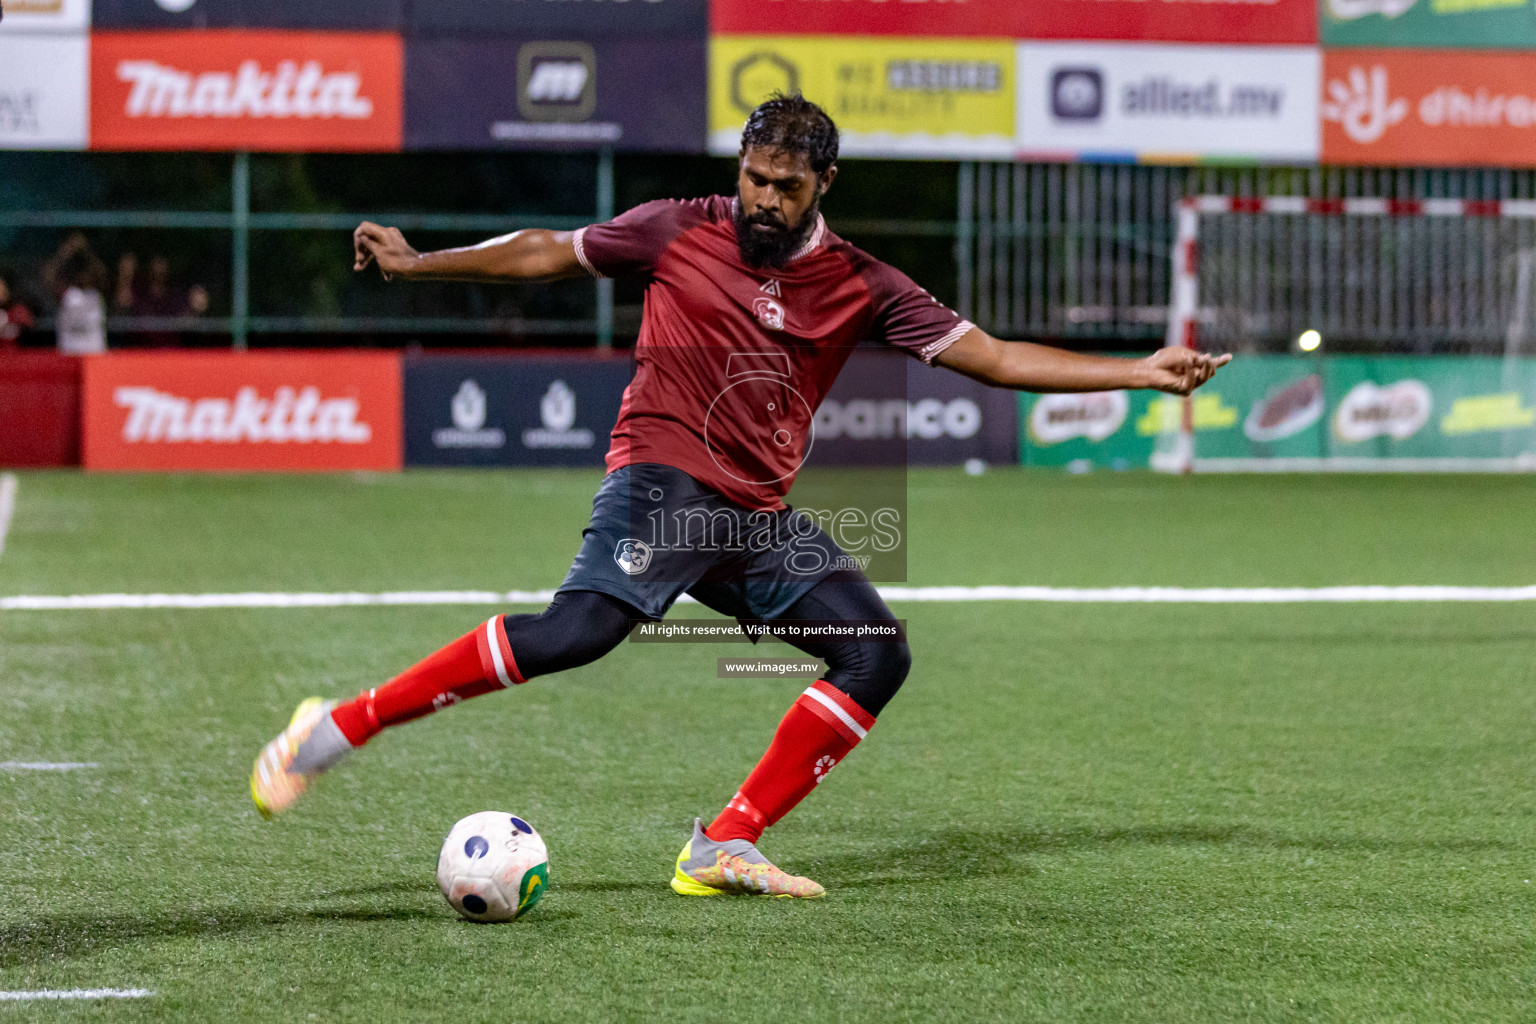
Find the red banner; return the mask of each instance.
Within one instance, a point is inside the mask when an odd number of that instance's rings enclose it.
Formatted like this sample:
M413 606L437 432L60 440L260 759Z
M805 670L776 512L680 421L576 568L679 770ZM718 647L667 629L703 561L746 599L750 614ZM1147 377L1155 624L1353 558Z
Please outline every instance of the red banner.
M127 353L88 356L85 361L83 451L85 467L96 470L199 470L244 471L394 470L402 466L401 357L384 353Z
M0 352L0 466L11 467L75 465L80 461L80 405L81 371L79 358L46 351Z
M870 34L916 36L979 36L1008 38L1282 44L1311 44L1317 41L1317 12L1315 0L711 0L712 32L736 34Z
M1331 163L1409 165L1471 165L1536 166L1536 53L1345 49L1325 52L1321 113L1323 122L1323 161Z
M402 146L403 46L399 36L383 33L331 33L227 30L221 31L97 32L91 35L91 146L107 150L212 149L282 151L395 151Z

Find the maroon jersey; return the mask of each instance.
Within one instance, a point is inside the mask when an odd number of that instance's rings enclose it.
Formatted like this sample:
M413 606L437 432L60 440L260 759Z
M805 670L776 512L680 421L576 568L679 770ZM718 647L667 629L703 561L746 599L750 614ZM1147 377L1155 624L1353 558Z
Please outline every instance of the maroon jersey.
M607 458L608 471L634 463L659 463L679 468L734 502L750 508L780 508L807 453L815 413L855 346L872 339L901 348L927 364L973 327L898 271L836 237L820 218L804 246L783 269L756 269L740 257L733 220L736 199L717 196L699 200L651 202L575 233L575 254L594 276L636 276L648 281L636 354L637 372L626 390Z

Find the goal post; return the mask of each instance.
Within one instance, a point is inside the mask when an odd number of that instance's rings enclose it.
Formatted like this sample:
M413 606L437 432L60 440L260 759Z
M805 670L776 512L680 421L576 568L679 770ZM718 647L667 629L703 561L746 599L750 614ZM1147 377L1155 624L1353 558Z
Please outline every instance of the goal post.
M1245 197L1202 195L1180 200L1176 209L1166 344L1237 353L1240 357L1193 397L1154 402L1158 428L1151 457L1152 469L1171 473L1241 471L1506 471L1536 469L1536 360L1528 358L1536 329L1536 200Z

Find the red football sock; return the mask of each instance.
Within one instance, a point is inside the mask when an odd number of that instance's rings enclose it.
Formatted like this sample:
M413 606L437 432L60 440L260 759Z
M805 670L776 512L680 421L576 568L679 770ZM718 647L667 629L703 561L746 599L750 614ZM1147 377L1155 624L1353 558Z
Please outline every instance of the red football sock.
M765 828L777 822L813 790L875 724L875 719L849 697L826 681L818 680L797 699L782 721L768 749L736 795L705 830L707 837L718 842L741 838L756 843Z
M386 683L332 709L332 719L354 748L366 742L385 727L409 721L444 707L488 692L523 682L506 637L501 616L497 615L472 632L452 642Z

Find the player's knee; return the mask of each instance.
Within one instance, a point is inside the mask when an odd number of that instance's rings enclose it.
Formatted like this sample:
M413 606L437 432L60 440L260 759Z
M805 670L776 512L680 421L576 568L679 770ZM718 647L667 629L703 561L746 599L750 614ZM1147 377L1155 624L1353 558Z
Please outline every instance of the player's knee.
M547 609L537 615L507 616L504 620L509 645L524 677L529 678L579 667L597 660L618 646L628 634L633 610L617 600L595 592L571 591L558 593Z
M909 645L904 640L894 643L869 643L849 644L827 656L829 668L828 680L841 689L871 716L878 716L900 688L910 672L911 654Z

